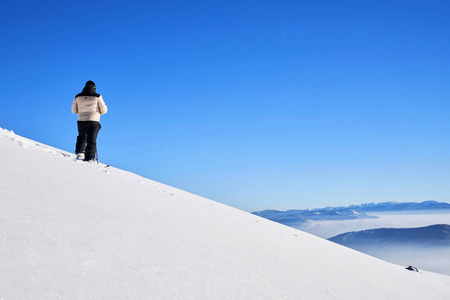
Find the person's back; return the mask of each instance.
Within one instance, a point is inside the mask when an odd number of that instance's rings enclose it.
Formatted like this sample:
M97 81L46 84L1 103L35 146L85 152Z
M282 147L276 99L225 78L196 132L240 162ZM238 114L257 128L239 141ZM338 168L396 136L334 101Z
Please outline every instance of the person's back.
M96 93L96 87L93 81L88 81L84 87L82 92L76 95L72 105L72 111L74 114L78 114L78 128L79 134L77 138L76 148L75 152L78 158L84 158L85 161L89 161L94 160L96 151L96 141L98 133L101 127L100 122L100 115L107 113L107 107L101 95Z
M107 108L101 95L96 93L96 88L95 84L88 85L89 81L88 81L82 92L76 95L72 107L72 112L78 115L78 121L100 121L100 115L107 113Z

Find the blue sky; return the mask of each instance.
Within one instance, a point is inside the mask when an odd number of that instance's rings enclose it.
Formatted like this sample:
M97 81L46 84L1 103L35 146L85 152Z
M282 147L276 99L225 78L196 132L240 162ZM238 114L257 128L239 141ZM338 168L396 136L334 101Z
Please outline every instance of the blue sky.
M450 103L450 33L450 4L446 1L193 1L1 1L0 19L2 44L0 48L2 97L0 101L0 127L13 130L20 135L72 152L76 137L76 117L70 110L73 99L87 80L94 80L110 111L101 120L102 127L98 139L99 158L103 162L238 208L251 211L273 208L281 209L332 206L377 201L450 201Z

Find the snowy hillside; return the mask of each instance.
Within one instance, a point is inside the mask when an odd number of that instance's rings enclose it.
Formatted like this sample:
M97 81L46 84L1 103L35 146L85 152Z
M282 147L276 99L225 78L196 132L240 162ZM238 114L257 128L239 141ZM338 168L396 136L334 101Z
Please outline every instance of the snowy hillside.
M450 277L427 272L419 273L405 270L405 266L393 265L325 240L259 217L111 167L76 161L73 155L18 136L9 131L0 129L0 224L1 228L0 269L0 299L328 299L450 299Z

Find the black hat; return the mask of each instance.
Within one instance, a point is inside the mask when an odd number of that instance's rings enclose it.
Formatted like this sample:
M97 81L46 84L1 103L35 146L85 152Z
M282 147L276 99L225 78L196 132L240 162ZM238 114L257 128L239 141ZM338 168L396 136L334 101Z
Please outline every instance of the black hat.
M95 88L95 83L93 81L89 80L90 81L87 81L85 85L88 86L94 86Z

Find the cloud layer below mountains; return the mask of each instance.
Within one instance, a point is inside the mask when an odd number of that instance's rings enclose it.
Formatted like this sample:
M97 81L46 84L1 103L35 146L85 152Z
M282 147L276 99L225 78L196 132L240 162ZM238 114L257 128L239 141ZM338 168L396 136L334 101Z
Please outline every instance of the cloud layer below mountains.
M422 227L437 224L450 224L450 211L442 211L433 213L429 211L419 211L413 214L411 212L405 213L373 213L380 217L377 219L362 219L339 221L326 221L316 222L314 221L305 223L297 229L299 229L327 239L336 235L347 232L379 228L405 228ZM393 263L407 266L412 265L422 270L426 270L448 275L450 276L450 247L436 247L400 246L396 245L388 246L375 245L360 247L357 250Z
M385 213L377 212L372 214L380 217L376 219L362 219L338 221L323 221L317 222L313 221L305 223L300 226L295 227L303 231L308 232L323 238L327 239L336 235L352 231L356 231L380 228L404 228L421 227L438 224L450 224L450 211L443 211L433 213L429 211L418 211L414 213Z

